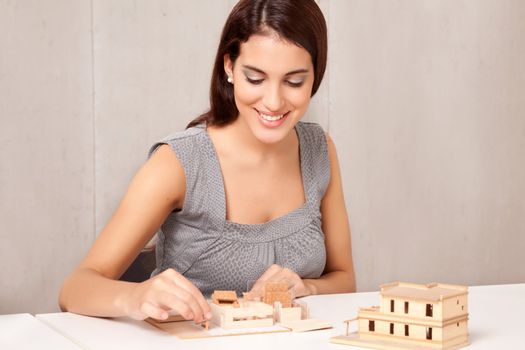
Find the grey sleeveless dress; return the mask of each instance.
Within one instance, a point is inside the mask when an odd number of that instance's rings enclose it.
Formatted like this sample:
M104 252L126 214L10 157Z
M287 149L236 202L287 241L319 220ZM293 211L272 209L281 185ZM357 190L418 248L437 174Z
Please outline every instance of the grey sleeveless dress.
M172 135L153 145L148 153L150 157L161 144L169 144L184 168L186 183L185 199L181 210L172 212L167 218L157 233L156 260L157 267L151 275L156 275L169 268L173 268L191 281L207 297L215 290L235 290L239 293L249 290L253 284L270 265L277 264L295 271L301 278L319 278L324 270L326 259L324 236L321 227L320 203L327 188L330 177L326 137L321 127L315 123L298 122L295 128L299 141L301 170L306 201L304 205L283 216L261 224L240 224L226 220L226 209L224 185L219 161L213 144L203 124Z

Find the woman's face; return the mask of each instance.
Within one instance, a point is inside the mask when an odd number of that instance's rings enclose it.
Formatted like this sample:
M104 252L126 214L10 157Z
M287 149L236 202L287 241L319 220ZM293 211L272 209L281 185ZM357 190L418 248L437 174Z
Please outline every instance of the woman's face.
M244 123L258 140L267 144L279 142L287 136L306 111L310 101L310 97L314 80L314 70L310 55L305 49L291 43L286 42L275 36L252 35L247 42L241 44L240 53L233 66L227 55L224 60L224 67L227 74L233 78L235 102L239 112L238 122Z

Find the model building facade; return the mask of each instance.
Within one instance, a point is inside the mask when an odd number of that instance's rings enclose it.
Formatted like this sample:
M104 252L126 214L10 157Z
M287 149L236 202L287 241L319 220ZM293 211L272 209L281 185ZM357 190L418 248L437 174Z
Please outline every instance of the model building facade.
M468 344L468 288L463 286L435 283L425 285L397 282L381 285L381 302L379 306L360 309L356 320L358 324L358 333L332 338L331 342L383 349L407 349L416 347L422 349L455 349Z

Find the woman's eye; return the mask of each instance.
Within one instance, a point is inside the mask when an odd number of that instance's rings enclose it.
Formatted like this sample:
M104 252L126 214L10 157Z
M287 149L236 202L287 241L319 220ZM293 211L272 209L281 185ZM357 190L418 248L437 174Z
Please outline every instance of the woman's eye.
M246 76L246 80L250 83L254 85L259 85L265 80L263 79L254 79L247 77ZM292 87L300 87L303 85L304 81L297 81L299 82L289 81L287 79L286 84L287 84Z
M258 85L262 83L263 79L251 79L248 77L246 77L246 80L250 83L256 85Z
M303 85L303 81L296 82L288 81L287 82L288 84L293 87L301 87Z

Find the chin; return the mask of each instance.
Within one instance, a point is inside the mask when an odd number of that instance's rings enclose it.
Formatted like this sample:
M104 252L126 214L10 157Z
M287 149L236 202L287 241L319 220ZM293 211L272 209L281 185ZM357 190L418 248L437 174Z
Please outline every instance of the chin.
M269 145L278 143L285 139L288 133L285 133L272 131L270 132L254 132L255 137L262 143L267 144Z
M277 128L268 128L258 122L251 125L251 129L254 136L262 143L270 145L271 144L275 144L285 140L290 133L293 129L295 122L289 120Z

